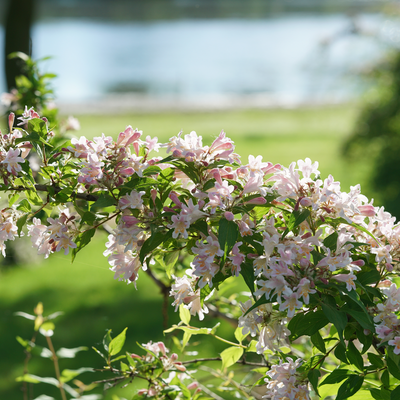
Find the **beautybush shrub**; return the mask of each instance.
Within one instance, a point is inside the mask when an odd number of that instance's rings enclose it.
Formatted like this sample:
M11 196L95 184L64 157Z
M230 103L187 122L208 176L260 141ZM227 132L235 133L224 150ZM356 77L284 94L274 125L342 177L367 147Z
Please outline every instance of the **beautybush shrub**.
M165 144L129 126L114 139L103 134L91 140L84 138L60 141L43 118L32 108L27 108L17 122L13 113L9 117L9 131L1 136L0 164L1 188L8 196L8 206L1 210L0 247L4 256L7 242L25 234L29 236L34 248L45 257L60 251L74 259L100 228L109 232L104 254L116 279L136 285L145 270L172 299L172 305L180 313L181 321L164 332L184 335L174 341L181 353L193 335L210 335L227 344L227 348L210 361L221 360L220 377L238 398L309 399L326 385L332 385L336 399L346 399L361 390L367 398L396 398L399 394L400 362L400 291L395 284L398 270L400 226L384 208L373 206L355 185L348 193L340 191L340 183L330 176L323 180L319 176L318 163L307 159L292 163L288 168L263 161L261 156L249 156L248 162L241 164L232 142L222 131L210 146L203 146L201 137L194 132L186 135L180 133ZM125 338L125 331L113 339L107 334L103 351L97 350L104 360L104 371L114 374L104 383L142 378L146 385L134 398L208 398L216 395L195 379L199 364L210 362L201 358L184 360L168 350L162 342L143 344L144 355L120 354ZM218 325L213 328L197 328L190 325L191 316L205 319L210 305L224 315L239 315L234 343L217 335ZM250 293L245 303L222 301L219 295L229 277L244 280ZM251 371L245 382L237 381L225 371L239 363ZM59 385L63 397L76 395L61 375L51 383ZM40 159L38 171L32 168L26 157L34 151ZM167 157L153 155L161 148L166 148ZM257 363L246 360L249 352L258 357ZM310 344L297 344L300 337ZM27 373L21 380L34 379Z

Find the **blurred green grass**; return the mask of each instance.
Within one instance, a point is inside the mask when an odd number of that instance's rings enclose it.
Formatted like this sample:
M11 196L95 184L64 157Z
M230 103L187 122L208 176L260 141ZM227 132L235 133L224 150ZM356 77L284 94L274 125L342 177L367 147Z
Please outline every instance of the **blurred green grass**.
M145 343L150 340L163 340L162 298L157 288L144 273L140 274L137 291L130 285L113 280L113 273L108 270L107 260L102 254L106 237L100 233L94 238L93 243L81 252L72 265L68 256L56 254L38 265L29 264L12 267L1 267L0 284L0 398L11 400L22 399L21 385L15 382L16 376L22 374L24 357L23 349L14 338L18 335L29 340L32 333L32 322L13 315L17 311L32 313L34 306L41 300L44 304L46 314L61 310L66 313L57 319L54 340L56 347L100 346L105 330L112 328L115 335L128 326L126 349L132 352L139 351L134 342ZM291 162L308 157L320 163L321 178L326 178L329 173L342 183L342 190L348 190L350 186L364 181L370 167L367 161L351 163L340 158L340 144L350 133L357 115L357 106L347 106L269 110L248 110L201 113L159 113L120 115L80 115L81 131L76 134L91 137L103 134L115 136L129 124L143 131L144 136L157 136L162 143L182 130L185 135L194 129L202 137L205 144L210 144L222 129L234 140L237 153L242 156L242 162L247 163L248 154L262 155L264 160L288 166ZM78 355L76 360L61 360L61 368L77 368L83 366L101 366L101 359L93 350ZM30 366L30 372L44 376L54 376L51 360L34 358ZM213 347L219 351L225 347L211 339L202 349L202 355L212 354ZM117 392L127 397L133 390L132 386L124 390L117 388ZM35 397L42 393L52 394L43 386L35 391ZM178 320L170 306L170 324ZM231 329L226 324L221 327L222 335ZM92 377L88 374L82 376L82 380L89 382ZM105 399L110 399L115 390L108 392ZM216 320L207 322L210 327ZM31 246L27 239L25 246Z

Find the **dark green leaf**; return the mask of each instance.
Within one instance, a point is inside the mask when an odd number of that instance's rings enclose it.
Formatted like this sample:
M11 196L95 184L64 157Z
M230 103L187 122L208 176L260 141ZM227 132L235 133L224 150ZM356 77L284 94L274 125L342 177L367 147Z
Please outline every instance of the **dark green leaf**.
M290 339L294 340L303 335L312 336L322 328L330 322L322 310L314 312L310 311L305 314L299 313L294 316L288 324L288 328L291 332Z
M350 375L348 379L340 386L336 400L343 400L348 398L352 396L356 393L358 392L362 385L364 380L364 377L359 375Z
M389 388L390 384L390 380L389 371L387 369L382 373L381 377L381 381L383 385L387 388Z
M336 358L345 363L348 364L348 361L346 355L346 350L343 344L341 343L339 343L339 344L334 351L334 354Z
M338 237L338 233L335 231L324 239L323 243L325 247L329 248L332 252L335 252L336 250Z
M299 371L305 371L309 370L314 369L319 365L321 364L321 363L324 359L324 355L319 354L310 358L307 362L303 363L299 369Z
M143 264L145 258L155 249L161 244L172 238L173 231L172 229L168 231L167 232L163 231L154 232L143 244L141 248L139 256L141 264L142 263Z
M229 221L225 218L221 218L219 225L219 230L218 239L221 249L224 250L225 257L229 254L236 242L239 232L237 224L233 221Z
M191 224L191 228L195 228L195 230L200 232L204 234L205 236L209 236L208 227L208 225L206 221L204 220L197 220L195 223Z
M88 225L92 226L94 223L96 219L96 215L94 213L87 211L85 211L81 219L82 224L85 223Z
M314 369L309 371L307 377L317 395L319 395L318 390L318 380L320 376L320 371L316 369Z
M326 353L326 348L325 343L319 331L318 331L311 335L311 340L314 346L323 353Z
M400 380L400 370L399 368L393 360L389 357L386 358L388 369L391 375Z
M372 365L376 367L377 368L382 368L384 365L384 363L382 359L378 355L371 353L367 353L368 359Z
M270 299L267 300L265 296L262 296L248 309L244 315L244 316L246 315L254 309L259 307L259 306L264 304L271 303L276 300L273 298L277 296L274 296Z
M97 201L93 204L91 206L91 210L93 211L101 208L105 208L111 206L116 205L116 200L111 196L107 194L103 193L99 196L99 197Z
M334 324L338 332L339 337L344 345L343 332L348 322L346 314L337 309L336 303L334 299L329 296L325 296L322 305L322 310L329 321Z
M347 358L351 364L355 365L360 371L363 371L363 360L361 355L357 348L355 346L353 342L352 341L348 343L347 351L346 352Z
M364 286L375 283L380 279L380 273L376 269L372 269L368 271L360 271L357 275L357 281L361 283Z
M255 289L255 282L254 269L252 264L248 263L242 263L241 265L241 269L240 273L243 277L246 283L252 294L254 293Z
M287 224L287 227L282 236L282 239L291 231L298 226L309 217L310 213L310 210L306 209L305 209L301 211L299 210L295 210L290 216L289 220Z
M390 396L390 400L396 400L400 399L400 385L398 386L392 391Z
M320 385L320 386L328 384L334 384L339 383L345 379L349 376L350 371L346 369L337 369L332 371L332 372L328 374Z
M379 389L373 388L374 389L369 389L372 396L375 400L391 400L391 393L390 391L383 388ZM400 394L396 399L400 398Z

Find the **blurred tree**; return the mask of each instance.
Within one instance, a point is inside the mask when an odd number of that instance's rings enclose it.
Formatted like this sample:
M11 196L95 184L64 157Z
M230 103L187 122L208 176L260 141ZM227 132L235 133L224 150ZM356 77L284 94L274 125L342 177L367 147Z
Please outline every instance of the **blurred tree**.
M369 76L373 79L375 84L372 92L363 106L352 134L344 144L343 153L346 157L355 157L368 158L373 165L371 174L369 178L370 190L375 192L379 203L385 204L385 209L400 219L400 91L400 51L394 51L370 71Z
M7 56L11 53L19 51L29 55L32 53L32 44L30 34L34 12L34 0L8 0L8 3L5 14L5 58L5 72L8 91L16 87L15 78L23 73L24 61L18 58L9 59Z

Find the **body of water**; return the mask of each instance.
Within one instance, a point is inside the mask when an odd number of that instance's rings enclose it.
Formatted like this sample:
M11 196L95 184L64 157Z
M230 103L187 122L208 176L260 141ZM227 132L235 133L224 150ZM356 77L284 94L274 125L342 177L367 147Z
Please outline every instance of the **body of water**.
M194 19L135 22L111 22L69 18L40 21L34 25L32 34L34 58L52 56L51 60L43 62L42 68L46 71L58 73L55 88L58 100L70 102L99 99L111 93L139 93L158 97L169 96L183 100L198 97L263 94L293 101L340 101L360 93L362 89L357 74L377 60L386 48L382 40L385 29L389 33L387 17L377 14L359 15L354 23L344 14L290 14L276 17L261 19ZM5 79L0 77L0 91L5 91ZM2 44L4 32L0 29L0 40ZM354 30L363 32L355 34Z

